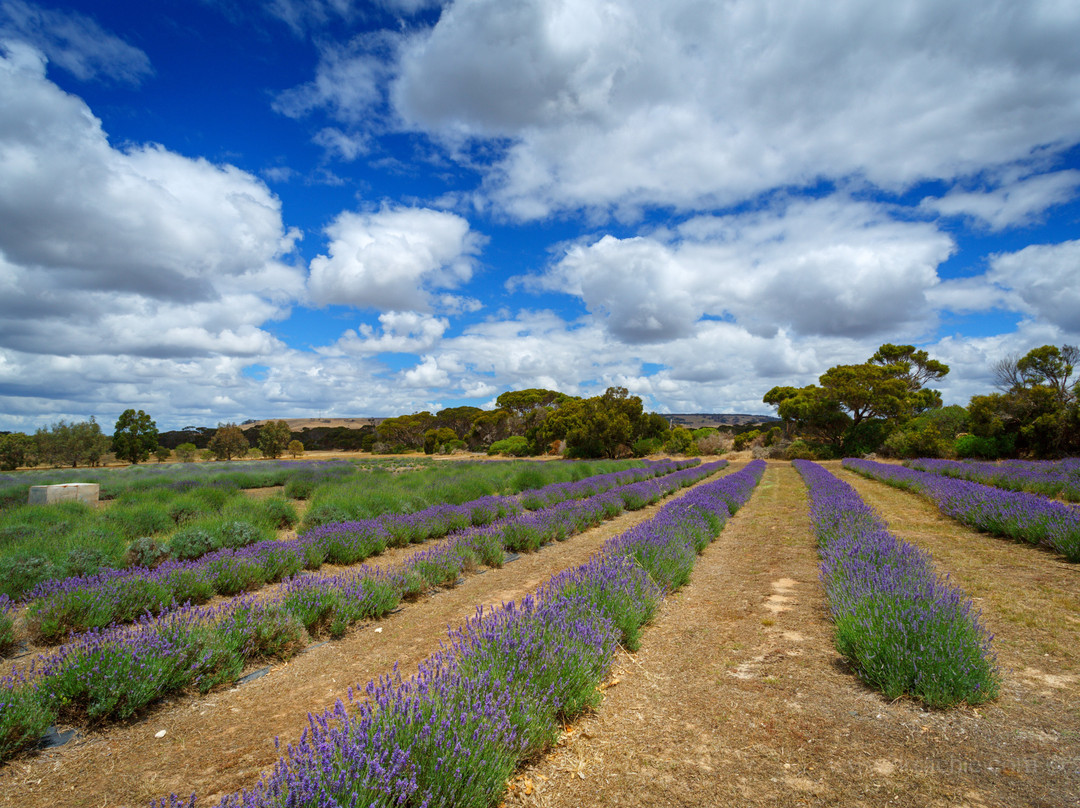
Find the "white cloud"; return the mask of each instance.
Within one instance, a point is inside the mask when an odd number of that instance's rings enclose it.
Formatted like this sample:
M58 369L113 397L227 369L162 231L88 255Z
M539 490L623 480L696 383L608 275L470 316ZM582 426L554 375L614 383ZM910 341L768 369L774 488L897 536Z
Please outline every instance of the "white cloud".
M311 261L310 291L313 299L322 304L336 304L402 311L427 311L432 305L432 292L459 287L472 277L475 258L485 239L470 230L468 221L455 214L422 208L388 208L374 213L342 212L325 231L330 239L329 256L320 255Z
M1080 240L1056 244L1032 245L1016 252L996 255L991 258L991 267L986 277L989 282L1012 292L1020 302L1017 308L1040 321L1056 326L1066 333L1080 334Z
M439 363L435 357L429 355L423 357L419 364L401 373L402 383L406 386L426 391L434 389L440 389L449 386L450 378L447 372L439 366Z
M979 191L951 190L941 198L927 197L920 204L920 208L948 216L969 216L992 231L1014 226L1031 224L1037 220L1038 216L1051 207L1068 202L1075 197L1080 186L1080 171L1066 170L1027 177L1003 184L993 189Z
M407 312L385 312L379 315L380 332L368 325L360 325L359 332L349 329L335 344L331 352L352 355L372 355L385 352L421 353L430 349L438 343L449 326L449 320L411 311Z
M953 252L953 240L927 223L893 221L882 207L838 197L815 201L794 201L757 212L720 217L704 216L691 219L673 233L619 240L608 235L588 246L573 245L540 284L580 297L613 335L628 342L664 341L691 335L702 317L730 318L753 334L770 335L781 329L804 335L861 337L918 333L933 323L926 296L938 285L937 266Z
M91 18L73 11L47 9L19 0L4 0L0 5L0 41L7 39L23 41L32 45L47 56L50 61L66 70L80 80L85 81L103 77L135 85L154 73L149 59L144 52L105 31Z
M61 411L79 405L102 415L137 400L180 411L196 390L207 403L213 385L244 387L242 367L288 350L262 326L285 315L290 305L304 294L304 271L284 262L299 234L283 227L280 202L258 178L236 168L183 157L154 144L114 148L86 104L45 79L45 59L28 45L9 44L0 62L0 224L0 389L5 411L19 415L28 406L45 415L86 417L86 413Z
M410 125L455 143L467 138L510 138L507 153L489 173L486 192L502 209L524 219L579 206L616 209L647 205L693 206L727 204L773 188L855 175L887 189L903 189L924 178L954 179L1029 158L1036 148L1062 149L1080 141L1080 6L1048 0L1017 4L1003 0L981 4L975 25L970 5L960 0L931 0L870 6L858 0L794 4L777 0L630 2L531 0L509 4L496 0L459 0L445 9L435 28L413 35L403 49L392 94L398 111Z
M281 92L274 101L273 108L278 112L292 118L301 118L316 109L326 108L335 118L350 124L359 123L367 109L378 102L381 96L380 84L386 81L388 66L384 60L369 51L372 47L377 50L378 39L362 38L350 46L331 44L322 48L316 77L310 82Z

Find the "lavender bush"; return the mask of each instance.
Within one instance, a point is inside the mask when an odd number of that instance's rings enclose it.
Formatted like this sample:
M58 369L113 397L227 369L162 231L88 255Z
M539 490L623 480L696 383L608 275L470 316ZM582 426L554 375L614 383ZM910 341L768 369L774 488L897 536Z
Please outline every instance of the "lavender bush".
M821 572L836 633L837 649L852 662L861 678L893 700L907 693L934 707L946 707L965 701L972 705L997 697L1000 679L990 647L991 641L964 593L936 574L930 557L910 544L897 539L851 487L814 463L798 459L793 462L809 488L811 517L822 558Z
M1080 561L1080 509L1036 495L1006 490L893 465L853 459L844 459L844 467L893 486L913 491L931 499L943 513L965 524L995 535L1051 547L1073 562Z
M703 486L660 511L647 525L656 522L656 534L640 526L633 537L607 542L599 555L580 567L555 577L535 596L488 611L481 609L462 629L452 632L442 650L422 664L416 677L405 682L396 674L369 683L361 700L353 697L321 716L310 716L307 730L254 789L223 798L218 808L262 808L266 806L491 806L499 802L508 778L522 759L538 754L557 739L561 722L569 721L600 699L596 686L607 673L616 645L650 618L664 590L652 580L660 568L645 568L634 558L638 546L664 536L676 544L693 548L702 541L695 535L705 524L718 531L730 513L729 502L745 501L746 480L759 480L765 464L759 461L734 475ZM194 807L195 795L186 800L173 795L157 803L158 808ZM686 536L679 531L680 513L690 529Z
M189 602L202 603L214 594L231 595L272 583L303 568L318 569L324 562L351 566L383 551L388 545L401 546L433 536L443 536L502 518L507 533L520 533L520 540L509 540L505 546L510 551L534 550L546 541L570 535L563 514L573 510L572 505L597 488L626 488L643 500L656 499L659 483L650 486L647 494L636 494L642 485L655 483L649 476L675 477L663 485L664 490L704 473L693 463L655 463L643 468L611 473L573 483L560 483L555 499L563 509L554 516L520 525L507 517L523 511L513 498L487 496L461 506L435 505L412 514L388 514L383 517L317 526L294 541L260 541L235 550L216 550L189 562L171 562L153 569L110 570L94 575L47 581L31 589L27 627L35 641L57 644L71 634L133 620L147 613L159 614ZM223 537L236 524L228 521L218 526ZM543 499L548 487L531 492ZM219 543L208 533L206 547ZM612 512L605 499L604 513ZM195 523L185 531L198 530Z
M236 679L253 658L286 658L307 641L308 633L336 636L357 620L384 615L397 606L403 596L434 586L451 584L461 572L482 563L503 563L502 526L498 523L456 536L413 556L390 574L364 569L340 576L305 576L289 581L280 597L257 604L250 596L232 599L212 609L187 606L154 621L148 614L131 627L118 626L88 632L50 656L40 658L34 682L20 682L11 704L38 704L37 710L90 722L128 717L159 697L192 686L203 690ZM220 565L216 575L260 568L254 546L211 554ZM684 469L665 478L665 489L673 492L691 480L710 475L727 464L723 462ZM563 502L548 518L565 527L569 510L604 512L609 503ZM15 727L36 726L38 714L13 708L11 715L0 715L0 733L9 724ZM51 695L42 703L21 695L22 687ZM161 568L173 576L183 571L178 564ZM514 518L542 519L545 512L536 512ZM29 739L29 731L13 733ZM611 494L600 494L597 499L606 500Z
M948 476L1010 490L1041 494L1050 497L1061 497L1074 502L1080 501L1080 458L1069 458L1057 461L1031 461L1011 460L1000 463L972 462L918 458L905 464L917 470Z

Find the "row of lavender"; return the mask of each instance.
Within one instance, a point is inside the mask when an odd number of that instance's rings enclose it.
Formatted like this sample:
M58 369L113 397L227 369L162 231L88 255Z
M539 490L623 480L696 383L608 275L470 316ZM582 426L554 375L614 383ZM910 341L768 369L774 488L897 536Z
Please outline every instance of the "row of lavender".
M978 462L964 462L949 460L919 458L905 464L917 470L963 479L1010 490L1040 494L1051 497L1060 497L1073 502L1080 502L1080 457L1056 461L1027 461L1013 460L1000 463Z
M893 699L908 693L937 708L965 701L972 705L996 697L1000 683L988 637L965 594L935 573L930 556L892 535L885 525L850 486L816 464L798 459L794 464L809 488L811 518L822 558L821 573L836 631L836 648L855 665L861 679Z
M697 556L719 532L728 517L749 498L766 465L756 460L744 470L698 488L660 510L653 519L612 540L591 561L553 577L534 597L478 613L461 630L453 631L443 649L423 663L417 676L407 681L390 675L368 684L363 695L320 716L310 716L307 731L253 790L223 798L218 808L294 807L335 805L380 806L485 806L498 804L509 777L521 761L537 755L556 741L563 725L600 700L598 686L609 669L618 642L636 648L640 627L650 620L664 594L684 584ZM172 796L157 803L162 808L193 807L197 799Z
M325 563L348 565L358 563L385 550L444 536L560 502L579 499L697 465L697 461L661 462L643 468L598 475L573 483L556 483L517 497L488 496L460 505L439 504L410 514L387 514L374 519L322 525L290 541L266 541L239 548L222 549L188 562L168 562L157 567L113 570L93 575L43 583L30 592L26 620L27 631L34 641L55 644L75 633L133 621L146 614L161 614L190 603L201 604L215 595L230 596L276 582L305 569L317 569Z
M850 458L843 461L844 467L896 487L913 491L931 499L943 513L963 523L991 534L1048 546L1058 551L1070 561L1080 561L1080 510L1063 503L1032 494L1011 491L894 465Z
M215 607L185 606L156 619L146 616L134 625L91 631L49 655L38 657L27 671L16 671L0 681L0 761L37 741L45 727L59 718L83 725L125 719L161 696L191 688L205 692L216 685L237 680L246 665L257 659L286 659L306 644L312 636L339 635L356 621L386 615L404 599L436 586L452 585L463 572L481 565L500 566L507 550L531 550L547 542L564 539L621 512L624 507L642 507L722 469L726 460L639 482L582 500L565 501L545 510L514 517L457 535L428 550L415 554L391 571L366 568L335 576L301 575L290 580L274 598L258 601L251 595L236 597Z

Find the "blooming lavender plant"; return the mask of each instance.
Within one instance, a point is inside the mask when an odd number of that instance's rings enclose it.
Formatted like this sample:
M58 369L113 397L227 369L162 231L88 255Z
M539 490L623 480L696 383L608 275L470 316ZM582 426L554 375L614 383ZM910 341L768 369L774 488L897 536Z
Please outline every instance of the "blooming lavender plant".
M461 572L480 563L501 564L504 551L498 524L463 533L411 558L401 567L389 573L363 569L343 576L306 577L290 581L281 597L258 604L248 596L227 601L212 609L185 606L155 621L148 614L132 627L117 626L84 634L49 657L42 657L34 687L52 693L48 703L36 709L62 711L74 720L102 721L129 716L162 695L191 686L204 690L236 679L250 659L287 657L307 641L307 628L337 636L356 620L383 615L395 607L403 596L454 581ZM203 558L220 563L219 576L262 568L257 545L235 550L224 550ZM576 510L590 514L606 512L610 494L599 494L599 503L565 501L548 518L561 532L574 521L567 515ZM723 461L706 466L690 466L668 475L664 484L666 491L678 490L688 480L708 476L726 465ZM276 544L286 558L299 562L306 537ZM190 570L175 562L151 573L175 577ZM123 689L124 676L140 678L134 686ZM540 519L545 512L533 512L516 518ZM548 531L548 541L557 536Z
M1054 461L1031 461L1011 460L1000 463L978 462L962 462L947 460L920 458L907 462L910 468L1011 490L1040 494L1051 497L1061 497L1074 502L1080 501L1080 457Z
M1080 562L1080 509L1033 494L1004 490L964 480L949 478L900 466L856 459L844 459L844 467L877 480L924 495L933 501L943 513L963 523L992 534L1036 544L1043 544L1061 553L1069 561Z
M936 574L930 557L911 544L897 539L851 487L815 463L797 459L793 463L809 488L811 521L818 536L822 578L837 633L837 649L852 661L862 679L892 700L908 693L935 707L946 707L964 701L975 705L997 696L999 679L989 637L966 595Z
M490 524L494 518L505 520L523 509L513 498L487 496L461 506L436 505L411 514L387 514L379 518L320 525L291 542L263 541L235 550L217 550L190 562L169 562L155 569L110 570L94 575L42 582L31 591L29 628L36 641L56 643L78 632L131 621L145 614L159 614L184 604L205 602L214 594L232 595L278 580L303 568L317 569L324 563L351 565L381 552L390 544L401 546L427 537L447 535L464 530L472 524ZM566 525L567 513L580 522L588 521L581 510L570 507L595 488L626 486L635 500L647 501L702 472L694 463L654 463L645 468L610 473L573 483L559 483L534 491L539 496L558 485L555 500L568 506L554 516L520 524L505 521L504 531L520 536L506 543L506 549L531 551L550 540L567 538L574 531ZM655 474L672 478L663 484L649 478ZM420 590L411 587L406 591L415 594Z
M758 464L692 492L693 503L674 502L655 515L656 533L642 532L633 540L607 542L599 555L580 567L555 577L535 596L492 610L481 609L462 629L451 633L443 649L423 663L417 676L405 682L395 673L369 683L361 699L352 698L320 716L310 716L307 730L254 789L223 798L218 808L263 808L267 806L489 806L498 803L508 777L522 759L541 751L558 737L559 726L599 700L596 686L607 672L616 645L649 619L662 594L650 571L634 558L634 546L664 535L678 545L694 547L698 540L690 535L706 524L719 529L729 512L728 502L745 496L744 478L759 479L765 463ZM171 796L156 803L159 808L194 806L196 800ZM689 533L682 535L675 513L685 515Z

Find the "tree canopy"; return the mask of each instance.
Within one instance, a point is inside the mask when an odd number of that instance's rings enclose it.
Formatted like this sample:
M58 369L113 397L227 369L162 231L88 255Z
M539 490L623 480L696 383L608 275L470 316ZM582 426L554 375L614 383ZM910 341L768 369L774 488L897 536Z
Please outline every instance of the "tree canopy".
M142 410L126 409L116 422L113 438L113 450L117 458L135 464L146 460L158 445L158 433L155 422Z

